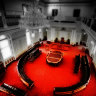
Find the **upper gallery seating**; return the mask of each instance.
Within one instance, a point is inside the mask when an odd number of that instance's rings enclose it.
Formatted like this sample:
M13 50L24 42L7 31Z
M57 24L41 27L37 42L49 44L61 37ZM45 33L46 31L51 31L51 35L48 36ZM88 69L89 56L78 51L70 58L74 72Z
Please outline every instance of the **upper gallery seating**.
M4 92L12 96L27 96L25 91L24 91L20 89L9 85L5 83L3 83L0 87L0 91Z
M95 18L91 27L95 32L96 30L96 20Z
M7 26L11 26L18 25L19 24L20 16L18 15L7 15L5 16L6 20Z
M36 44L31 48L23 55L19 61L18 66L18 72L21 80L27 87L31 88L34 84L34 82L27 76L26 75L24 72L23 68L24 64L28 61L27 60L31 59L30 58L31 55L31 58L34 58L34 61L36 57L37 58L41 53L42 52L38 49L36 49L38 46ZM32 54L30 54L30 53L31 53Z
M80 69L82 70L80 70L82 74L82 75L80 80L81 81L76 84L68 87L55 87L54 90L54 95L60 95L58 96L62 95L65 96L63 95L67 96L65 95L71 95L76 92L83 90L85 88L86 88L87 85L90 78L90 70L88 62L87 56L82 56L81 63L81 68Z
M62 23L76 23L73 21L59 21Z
M87 25L90 27L92 20L90 17L87 22Z

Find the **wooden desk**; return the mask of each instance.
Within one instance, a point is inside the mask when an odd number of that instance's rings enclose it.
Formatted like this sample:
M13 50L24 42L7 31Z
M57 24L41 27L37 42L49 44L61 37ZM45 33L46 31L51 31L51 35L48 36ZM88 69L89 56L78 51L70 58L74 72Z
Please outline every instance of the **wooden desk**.
M60 51L50 51L50 54L49 52L46 58L46 61L51 64L57 65L60 61L61 62L63 55Z

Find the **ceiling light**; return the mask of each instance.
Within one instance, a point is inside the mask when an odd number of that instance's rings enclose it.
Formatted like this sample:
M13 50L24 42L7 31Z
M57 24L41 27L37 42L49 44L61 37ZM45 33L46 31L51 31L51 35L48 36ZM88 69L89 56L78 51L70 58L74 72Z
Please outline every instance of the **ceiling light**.
M37 0L33 0L33 2L29 7L29 9L24 13L26 14L21 16L20 25L21 28L31 29L35 27L44 27L48 25L48 19L47 21L46 17L42 12L38 11L38 6L39 0L35 1Z

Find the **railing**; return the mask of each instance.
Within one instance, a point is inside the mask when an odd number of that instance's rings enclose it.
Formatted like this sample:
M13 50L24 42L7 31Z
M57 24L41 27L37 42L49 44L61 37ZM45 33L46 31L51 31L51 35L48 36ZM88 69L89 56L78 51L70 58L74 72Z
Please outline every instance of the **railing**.
M14 26L19 25L20 15L7 15L6 17L5 15L6 26L11 27L9 26ZM2 17L0 17L0 29L4 28L4 23L3 25Z
M34 45L34 46L24 53L22 57L20 59L17 66L19 76L22 82L29 88L30 88L34 85L34 81L33 81L25 74L23 66L25 65L23 64L27 64L26 63L30 58L31 60L30 61L32 62L34 60L41 54L41 51L37 48L40 46L40 42L39 42L35 44Z
M50 25L56 25L56 24L59 26L57 23L58 21L59 23L67 23L68 24L68 23L74 23L75 21L80 21L81 20L81 22L82 22L91 29L96 32L96 18L89 18L89 17L78 17L76 18L76 17L66 16L63 18L64 20L63 21L60 21L60 20L56 20L53 18L50 17L50 18L49 17L47 19L49 18L49 21L50 21ZM19 15L16 15L16 16L15 15L9 15L4 18L6 19L7 26L15 26L15 25L19 25L20 16ZM2 18L0 18L0 28L3 28ZM75 24L71 24L71 26ZM51 18L51 19L50 18ZM54 22L53 22L54 21ZM52 23L52 24L51 24ZM61 25L60 25L61 26ZM65 26L66 27L66 26Z
M81 28L83 28L87 33L88 34L92 37L95 42L96 40L96 18L90 18L84 17L82 18L81 19Z
M81 18L81 21L89 27L94 31L96 32L96 18L92 18L85 17Z
M60 15L53 17L55 16L47 16L47 19L50 21L56 21L60 22L65 21L72 22L76 22L74 21L81 19L79 17L67 16L61 16L63 15L59 16Z
M16 15L8 15L7 17L6 15L6 20L7 26L11 26L18 25L19 24L20 16L18 15L14 16Z
M2 17L0 15L0 28L4 27L3 26Z

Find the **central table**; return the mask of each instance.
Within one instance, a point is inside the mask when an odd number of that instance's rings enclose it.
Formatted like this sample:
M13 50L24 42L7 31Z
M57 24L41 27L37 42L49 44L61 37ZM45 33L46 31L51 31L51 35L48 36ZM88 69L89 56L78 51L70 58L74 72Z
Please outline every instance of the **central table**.
M47 56L46 59L47 62L51 64L57 65L60 61L61 62L63 55L60 51L50 51Z

